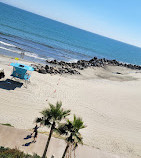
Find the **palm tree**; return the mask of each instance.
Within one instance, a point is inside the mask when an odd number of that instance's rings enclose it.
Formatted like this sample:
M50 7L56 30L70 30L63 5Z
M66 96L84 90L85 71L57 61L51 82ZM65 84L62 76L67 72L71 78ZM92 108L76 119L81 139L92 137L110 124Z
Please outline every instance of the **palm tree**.
M79 130L85 128L86 126L85 127L84 123L80 117L77 117L74 115L73 121L69 121L68 119L67 123L63 124L60 124L60 125L57 130L58 133L59 131L59 134L63 135L67 135L66 139L65 139L67 144L64 152L62 158L65 158L65 156L70 145L72 144L74 147L74 151L78 145L78 143L83 144L82 138L83 139L80 133L79 134Z
M45 158L46 156L46 155L50 141L51 137L53 133L56 128L56 125L63 119L67 116L70 115L70 110L63 110L65 109L61 108L62 104L62 102L57 102L56 105L50 104L49 102L49 105L50 107L46 109L44 109L41 113L43 117L39 118L36 119L36 122L41 124L42 125L46 126L50 128L50 131L48 139L45 147L44 152L42 156L42 158Z

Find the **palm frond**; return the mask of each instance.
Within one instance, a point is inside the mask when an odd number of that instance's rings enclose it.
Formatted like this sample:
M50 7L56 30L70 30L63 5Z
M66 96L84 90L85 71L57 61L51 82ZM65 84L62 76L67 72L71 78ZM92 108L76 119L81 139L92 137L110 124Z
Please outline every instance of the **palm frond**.
M65 110L67 111L63 111L62 114L64 118L69 115L70 115L71 110Z
M40 112L43 116L44 117L49 117L50 113L50 109L48 108L46 109L45 109Z
M64 118L69 115L70 115L70 110L63 110L65 109L61 108L62 106L62 102L60 101L61 102L57 102L56 105L54 105L50 103L49 104L49 108L47 108L40 112L42 114L43 118L42 122L40 123L43 125L50 127L50 125L54 122L55 122L55 126Z
M61 106L62 106L62 102L61 101L59 102L57 101L56 105L56 109L59 110L60 110Z
M85 128L86 126L85 127L83 120L82 122L82 118L78 117L75 116L77 115L74 115L73 126L78 130Z
M65 123L62 127L61 125L61 131L63 126L63 133L67 133L68 137L67 135L66 140L67 143L71 143L74 147L73 150L75 150L77 148L78 144L83 144L83 139L80 133L79 134L79 130L85 128L86 126L85 127L84 123L80 117L76 117L76 115L74 115L73 121L67 120L66 123L66 125Z
M35 121L36 123L40 123L41 122L43 118L36 118Z
M56 130L58 134L59 133L61 135L67 135L68 133L68 129L66 125L67 124L60 124Z

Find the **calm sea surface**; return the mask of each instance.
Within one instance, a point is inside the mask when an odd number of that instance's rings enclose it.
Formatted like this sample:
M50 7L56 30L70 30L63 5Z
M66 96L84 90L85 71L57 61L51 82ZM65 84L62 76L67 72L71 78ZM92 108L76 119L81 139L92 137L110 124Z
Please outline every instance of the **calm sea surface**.
M104 57L108 59L115 59L124 62L141 65L141 48L133 46L114 40L92 33L73 27L67 25L41 16L36 15L32 13L21 10L2 3L0 3L0 54L4 54L9 56L20 57L20 55L23 51L25 54L25 59L32 60L38 62L43 62L47 59L54 59L68 61L76 61L80 59L84 59L87 60L96 56L102 58Z

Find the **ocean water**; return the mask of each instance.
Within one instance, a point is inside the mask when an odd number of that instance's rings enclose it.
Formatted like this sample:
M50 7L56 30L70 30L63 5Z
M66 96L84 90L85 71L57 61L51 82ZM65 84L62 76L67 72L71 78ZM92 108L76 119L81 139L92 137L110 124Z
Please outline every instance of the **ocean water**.
M92 33L70 26L47 18L25 11L5 4L0 2L0 54L4 54L10 56L16 57L20 57L20 56L23 51L25 55L24 58L30 60L37 62L45 62L46 59L50 60L54 59L73 62L72 61L82 60L80 59L88 60L96 56L100 58L115 59L124 62L141 65L141 48L130 45L111 39Z

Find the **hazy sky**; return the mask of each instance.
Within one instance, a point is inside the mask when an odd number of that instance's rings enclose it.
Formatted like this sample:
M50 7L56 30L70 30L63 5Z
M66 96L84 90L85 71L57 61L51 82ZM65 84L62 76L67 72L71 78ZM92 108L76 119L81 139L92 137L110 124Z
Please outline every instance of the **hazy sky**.
M141 0L0 0L0 2L2 2L30 11L34 13L39 14L52 19L80 28L102 35L115 39L131 44L141 47Z

